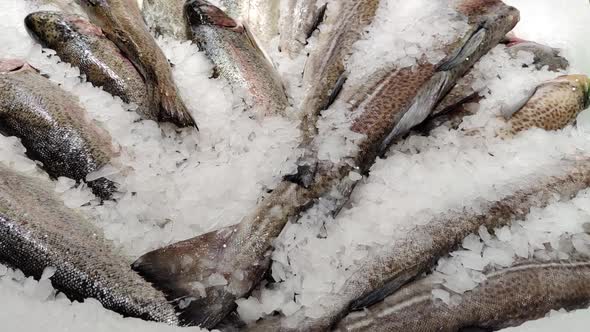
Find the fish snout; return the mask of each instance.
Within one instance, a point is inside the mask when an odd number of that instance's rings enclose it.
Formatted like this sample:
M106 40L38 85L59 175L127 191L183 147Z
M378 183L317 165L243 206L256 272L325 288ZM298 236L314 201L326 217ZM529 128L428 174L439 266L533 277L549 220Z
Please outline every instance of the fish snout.
M191 26L210 25L226 28L234 28L238 27L238 23L219 8L204 0L189 0L185 5L185 14Z
M27 31L31 37L35 40L39 42L42 37L46 35L47 31L49 25L55 23L55 14L51 12L45 11L31 13L25 17L24 21Z

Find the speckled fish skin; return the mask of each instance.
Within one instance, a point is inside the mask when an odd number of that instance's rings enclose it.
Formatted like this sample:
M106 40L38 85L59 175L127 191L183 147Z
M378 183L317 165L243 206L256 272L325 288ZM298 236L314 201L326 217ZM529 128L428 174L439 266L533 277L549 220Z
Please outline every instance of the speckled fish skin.
M534 93L524 106L511 115L508 121L509 133L513 135L519 132L532 128L539 128L547 130L559 130L574 122L578 114L588 106L589 98L590 79L584 75L569 75L562 76L538 86Z
M28 15L25 19L25 24L30 34L45 47L55 50L61 60L79 68L82 73L86 75L87 80L96 86L101 87L112 95L120 97L124 102L138 105L137 111L144 119L157 120L158 116L149 106L144 81L131 62L123 56L117 46L104 36L100 28L93 25L79 16L57 12L36 12Z
M283 16L280 28L280 40L279 44L281 52L285 52L289 57L294 58L304 47L307 43L307 40L321 21L323 17L327 5L325 1L315 0L288 0L286 12L281 14Z
M302 116L301 128L303 137L303 145L308 144L317 133L316 123L320 112L328 107L331 100L341 87L345 72L345 62L351 54L353 44L360 38L364 30L372 21L376 13L380 0L344 0L340 2L330 2L327 7L326 14L326 25L332 27L320 33L317 47L311 52L304 71L303 84L306 91L306 96L300 105Z
M178 321L173 306L167 302L163 294L155 289L130 269L128 262L117 254L98 229L75 212L65 207L64 203L53 195L53 186L45 181L24 176L0 164L0 262L21 270L27 275L39 279L45 268L50 267L57 269L51 279L52 285L71 299L81 301L87 298L94 298L101 302L104 307L124 315L176 325Z
M122 52L135 66L143 76L147 89L151 108L158 113L159 121L169 121L180 127L196 126L195 122L181 98L173 79L170 64L148 29L142 17L136 0L79 0L92 22L101 28L106 36L117 45Z
M476 79L472 71L470 71L462 77L445 97L440 101L427 120L422 124L418 130L422 133L427 134L431 130L438 127L444 123L449 123L451 128L456 129L464 117L470 115L474 114L465 108L465 103L479 102L481 92L487 88L477 90L472 87ZM548 70L557 72L568 68L569 62L559 54L559 50L548 46L532 42L507 38L502 42L508 45L504 50L514 57L521 51L532 53L534 56L534 64L536 69L540 70L546 66Z
M483 54L491 49L518 21L518 13L514 8L505 6L500 2L494 2L488 6L482 6L482 1L464 0L460 3L466 6L472 4L478 8L472 13L469 8L458 7L459 11L471 17L475 26L480 26L480 19L485 20L488 33L481 43L475 46L469 61L460 61L452 57L444 62L452 65L442 72L435 72L433 64L422 70L422 76L415 80L408 79L411 73L422 69L404 68L399 76L392 74L384 94L366 98L367 102L356 122L350 124L352 129L368 137L359 144L360 148L354 155L348 156L340 163L317 163L311 172L304 170L280 183L268 196L264 197L253 212L249 214L237 225L209 233L156 250L141 257L134 263L133 268L168 294L170 298L189 296L195 299L182 315L191 323L209 328L213 327L235 307L235 300L249 293L267 271L273 242L290 219L296 219L300 213L310 207L318 199L332 199L332 192L338 192L335 206L340 207L345 203L358 179L348 176L352 171L362 173L370 168L375 159L377 152L399 120L398 114L405 112L414 104L432 109L433 105L421 103L421 94L428 94L432 85L429 81L438 82L438 76L450 77L445 83L451 85ZM301 326L303 330L325 329L347 310L348 303L343 303L343 307L320 320ZM204 283L212 274L221 274L229 285L205 287L206 294L203 298L194 283ZM448 55L456 51L461 58L465 56L456 50L463 49L464 40L449 47ZM379 121L370 122L375 113L383 115ZM400 102L392 105L387 101L402 97ZM309 177L309 182L298 180L303 177ZM438 101L433 97L432 103Z
M232 18L237 19L245 23L255 37L261 41L265 46L273 38L278 35L278 29L280 14L280 0L219 0L225 11Z
M283 114L288 105L288 100L279 76L275 69L268 61L261 50L249 36L244 27L223 12L218 8L203 0L189 0L186 5L186 14L191 26L192 39L203 50L216 66L217 73L231 84L232 88L239 93L245 91L250 98L245 102L254 109L255 113L264 116L270 115Z
M433 289L443 289L440 284L435 284L428 278L409 284L383 301L368 308L368 310L352 313L343 319L335 330L340 331L360 331L455 332L465 328L479 328L487 330L494 330L519 325L526 321L544 317L549 311L564 309L570 310L585 307L590 303L590 261L551 261L545 262L530 260L511 267L492 272L486 274L487 280L474 289L461 295L458 303L449 306L432 296Z
M181 0L143 0L142 14L148 26L153 30L156 35L171 36L180 40L186 40L190 39L190 30L187 24L184 13L184 7L185 1Z
M106 131L102 130L87 119L84 111L73 96L52 83L27 64L19 60L0 60L0 132L5 135L19 137L30 158L42 162L44 170L51 176L55 178L62 176L83 182L87 175L98 170L109 163L117 154L112 144L112 140ZM110 199L116 188L115 184L104 177L87 183L96 195L103 199Z

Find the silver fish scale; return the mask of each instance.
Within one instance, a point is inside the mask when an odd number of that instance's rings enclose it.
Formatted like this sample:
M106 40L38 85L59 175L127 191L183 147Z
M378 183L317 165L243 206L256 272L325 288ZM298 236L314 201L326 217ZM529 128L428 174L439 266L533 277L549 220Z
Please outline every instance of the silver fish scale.
M0 165L0 262L22 270L27 275L39 278L46 267L55 267L56 271L51 280L54 287L74 300L82 300L86 298L96 298L106 308L120 313L125 316L130 316L173 324L178 324L178 319L172 305L165 300L164 296L130 269L128 262L122 257L116 254L110 245L94 227L75 212L65 207L41 181L18 174Z

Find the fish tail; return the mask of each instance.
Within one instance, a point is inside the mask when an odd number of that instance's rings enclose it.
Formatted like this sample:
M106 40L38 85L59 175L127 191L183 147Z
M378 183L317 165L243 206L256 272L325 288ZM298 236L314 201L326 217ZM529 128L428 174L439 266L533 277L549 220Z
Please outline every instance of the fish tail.
M180 127L187 127L192 126L198 129L198 126L184 103L180 97L176 92L175 89L170 89L164 88L160 93L160 109L159 118L164 121L168 121L173 123Z

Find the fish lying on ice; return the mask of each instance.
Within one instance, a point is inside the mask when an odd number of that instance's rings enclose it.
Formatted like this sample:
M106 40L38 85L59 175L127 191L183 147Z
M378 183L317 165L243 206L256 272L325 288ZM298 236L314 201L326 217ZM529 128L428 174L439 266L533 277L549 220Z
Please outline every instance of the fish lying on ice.
M472 28L451 45L447 45L444 50L449 56L437 65L422 63L410 68L392 69L373 91L380 91L362 98L362 107L355 107L350 111L355 117L354 122L342 125L363 137L354 151L339 162L322 161L312 165L301 165L300 173L286 179L258 204L257 208L237 225L209 233L150 252L141 257L133 264L133 268L168 294L169 298L189 298L193 301L186 307L181 317L186 322L204 327L213 327L235 307L234 301L251 291L268 268L272 243L289 220L295 218L318 199L332 199L336 190L338 199L334 207L342 206L356 182L362 178L361 174L370 168L375 158L394 138L391 134L404 134L413 124L421 122L427 114L415 113L423 110L430 111L442 95L484 54L497 44L505 34L513 28L519 18L519 11L498 1L478 0L460 0L455 7L458 15L467 17ZM321 329L329 326L348 307L346 303L341 309L321 322L308 327Z
M124 315L176 325L178 321L174 308L163 295L130 269L128 262L122 256L118 255L109 243L93 225L75 212L65 207L64 203L54 196L52 184L22 175L0 164L0 262L21 270L26 275L39 279L46 268L55 269L51 279L53 287L67 295L70 299L81 301L87 298L95 298L106 308Z
M197 126L181 98L172 77L171 66L146 26L142 17L136 1L128 0L79 0L93 23L100 27L106 36L117 45L122 52L136 67L143 77L147 88L147 94L152 112L157 113L159 120L172 122L179 126Z
M570 310L585 307L590 303L590 260L559 261L539 261L534 259L525 261L511 267L487 273L487 280L472 290L465 293L448 305L433 296L431 291L444 288L428 277L409 284L384 300L362 311L351 313L338 324L336 331L393 331L416 332L454 332L466 328L478 328L484 330L495 330L518 325L528 320L542 318L552 310L566 309Z
M289 57L294 58L307 43L307 41L313 32L319 25L323 19L327 6L326 1L316 0L288 0L286 11L281 14L280 37L280 41L279 45L281 52L285 52Z
M78 16L59 12L36 12L28 15L25 19L25 24L30 34L45 47L55 50L61 60L79 68L89 82L96 86L101 87L112 95L120 97L125 103L135 103L138 107L136 111L144 118L157 121L159 112L150 107L145 84L142 77L137 71L131 62L123 56L117 46L104 36L101 29Z
M187 24L184 13L185 0L144 0L141 8L142 14L148 26L153 29L156 35L171 36L180 40L186 40L190 38L190 30Z
M470 103L475 103L481 100L482 94L487 88L485 87L478 89L474 88L474 84L477 80L472 69L465 76L461 78L449 93L443 98L432 112L428 119L416 128L417 131L426 134L433 129L438 127L445 122L449 123L451 128L456 129L462 121L465 116L475 114L466 105ZM559 54L559 50L540 44L532 42L508 42L506 38L503 42L508 45L504 50L513 57L517 56L519 52L523 52L532 53L534 57L534 64L537 70L547 67L551 71L560 71L568 68L569 62Z
M90 121L74 96L64 91L26 63L19 60L0 60L0 132L5 135L19 137L30 158L41 162L44 170L51 176L55 178L62 176L83 182L89 174L97 171L110 163L117 154L109 134ZM103 177L87 183L98 197L108 200L116 189L115 184Z
M250 100L245 101L259 114L265 115L284 114L285 110L289 104L280 78L275 69L242 25L231 18L218 8L203 0L188 0L186 6L186 14L191 27L192 38L206 53L216 66L216 71L222 77L228 80L234 90L247 92Z
M263 43L263 45L267 45L270 40L278 35L278 28L280 16L280 0L218 0L228 16L241 21L251 30L253 35Z

